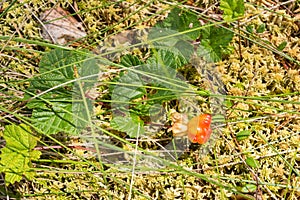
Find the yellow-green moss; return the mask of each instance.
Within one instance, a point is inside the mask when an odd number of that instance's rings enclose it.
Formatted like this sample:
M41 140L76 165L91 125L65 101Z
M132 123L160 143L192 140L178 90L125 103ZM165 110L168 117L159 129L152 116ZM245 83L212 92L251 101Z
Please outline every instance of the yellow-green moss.
M214 132L216 140L210 151L203 154L203 146L199 146L187 154L186 158L177 164L191 171L214 177L214 181L227 186L237 187L249 182L256 184L255 178L257 174L261 182L259 186L265 199L275 196L279 198L286 193L288 198L295 199L300 196L299 191L299 177L292 171L289 164L294 165L295 161L299 162L299 140L300 124L299 115L300 105L293 102L300 102L299 95L277 96L277 102L257 99L237 100L232 100L233 107L228 110L226 116L229 121L226 126ZM299 92L300 85L299 66L281 57L267 48L254 43L247 44L246 39L242 39L242 61L236 51L226 59L216 65L222 81L228 91L228 95L257 97L287 93ZM46 168L39 171L35 181L15 185L14 190L32 199L110 199L128 199L129 188L132 174L128 172L120 172L113 168L107 171L100 171L96 168L78 163L74 165L69 163L64 165L40 166ZM109 35L132 28L141 29L152 26L158 21L164 18L168 12L170 5L156 0L147 5L143 1L137 2L128 0L117 4L113 1L76 1L89 37L79 45L95 48ZM165 172L157 170L157 173L136 173L134 178L132 199L218 199L231 197L234 192L226 190L220 186L206 182L195 176L173 172ZM4 94L9 99L23 96L22 90L28 86L26 80L34 75L38 71L37 64L45 48L37 45L7 40L1 42L1 46L5 47L1 53L5 55L0 57L0 63L2 68L1 87L7 88L5 81L23 81ZM257 35L257 39L266 40L276 46L287 40L287 45L283 51L295 60L300 61L299 38L293 35L300 30L294 18L280 8L274 13L250 4L246 4L247 11L245 19L241 20L242 25L252 25L256 28L262 24L266 24L266 32ZM47 9L51 8L54 4L40 1L27 1L23 4L18 1L13 7L1 20L0 32L4 35L36 40L42 40L40 33L40 25L34 16L38 16ZM253 175L243 162L246 156L251 156L258 160L260 166ZM185 69L186 74L192 71L191 80L197 87L201 86L201 76L195 75L196 69ZM235 138L235 134L243 130L251 130L251 135L245 140L237 142ZM103 121L110 117L102 116L106 112L104 107L97 106L97 113ZM1 106L10 109L15 102L10 100L1 102ZM64 8L70 8L70 4L66 1L58 1L58 5ZM212 1L194 1L197 6L209 7L204 4ZM238 49L238 37L234 38L233 46ZM10 4L5 1L2 6L5 10ZM202 110L208 110L207 104L203 103ZM258 118L254 121L248 120L248 118ZM206 100L201 97L198 102ZM67 171L61 173L62 168ZM156 15L156 11L162 12ZM22 48L17 50L11 48Z

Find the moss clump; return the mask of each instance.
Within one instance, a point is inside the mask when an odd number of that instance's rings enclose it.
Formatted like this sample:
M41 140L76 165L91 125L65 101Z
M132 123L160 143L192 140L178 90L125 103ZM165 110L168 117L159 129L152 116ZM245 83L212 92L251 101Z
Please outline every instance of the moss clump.
M300 103L299 90L300 86L299 65L300 56L298 32L299 28L296 17L280 6L276 8L276 12L271 12L252 1L247 1L245 18L240 21L241 27L252 27L254 33L245 35L252 40L242 39L241 44L242 57L236 52L216 65L221 81L228 93L226 116L227 121L223 127L216 128L214 133L215 145L192 145L178 163L158 169L143 168L134 172L123 171L112 165L99 166L99 162L92 159L81 162L72 160L75 152L62 156L63 162L50 157L52 162L39 163L35 165L38 175L33 182L26 181L7 188L31 199L121 199L128 198L130 193L133 199L223 199L231 197L247 184L258 186L257 192L249 191L244 192L253 197L258 194L262 199L279 198L295 199L299 197L299 173L297 169L300 125L299 118ZM4 108L10 109L10 115L0 113L7 118L0 123L5 124L11 118L13 111L20 112L14 106L24 95L23 91L28 87L28 80L39 70L37 65L43 52L49 48L46 43L38 46L37 41L42 41L40 34L40 25L35 16L54 6L54 3L46 3L39 1L17 2L0 20L0 31L5 35L11 37L1 41L3 48L0 60L1 68L1 96L4 100L0 104ZM132 29L141 29L152 26L167 15L173 3L165 4L159 1L143 2L126 1L116 2L117 1L77 1L80 16L88 34L76 48L84 48L95 49L112 35ZM187 80L196 87L204 87L208 84L197 74L195 68L187 67L180 72L188 76ZM106 104L98 104L97 111L103 127L108 128L108 121L111 117ZM236 141L236 134L245 130L252 132L249 137L241 141ZM244 162L248 156L257 160L260 165L256 168L251 168ZM204 112L210 109L205 97L199 97L200 110ZM72 12L71 4L65 1L58 1L57 5ZM209 8L204 3L216 1L188 1L193 5L199 5L204 9ZM299 2L288 5L293 12L299 8ZM275 49L284 42L288 43L281 53ZM239 46L238 36L232 43L236 50ZM107 75L102 82L110 79L115 75ZM108 87L102 85L101 90L104 94ZM10 5L5 1L1 7L6 8ZM23 38L28 40L17 40L13 37ZM214 12L214 5L208 13ZM156 142L150 141L152 146Z

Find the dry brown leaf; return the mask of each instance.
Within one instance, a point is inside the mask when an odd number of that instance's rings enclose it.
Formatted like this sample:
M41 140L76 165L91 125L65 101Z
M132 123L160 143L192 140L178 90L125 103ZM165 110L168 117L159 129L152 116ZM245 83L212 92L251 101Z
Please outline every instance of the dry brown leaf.
M42 30L42 37L45 39L57 44L63 45L68 43L69 42L86 36L87 35L81 23L76 20L75 18L70 15L70 13L64 10L60 7L56 7L56 8L51 9L44 12L41 16L41 18L44 23Z

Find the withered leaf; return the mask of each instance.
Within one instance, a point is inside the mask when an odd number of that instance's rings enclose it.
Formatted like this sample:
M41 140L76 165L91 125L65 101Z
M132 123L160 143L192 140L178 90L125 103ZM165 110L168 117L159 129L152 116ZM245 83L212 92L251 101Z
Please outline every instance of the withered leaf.
M43 27L42 28L42 37L46 40L48 40L54 43L62 45L66 44L71 41L84 37L87 35L82 25L82 23L78 22L75 18L70 15L70 13L64 10L60 7L56 7L46 11L41 15L41 19L44 23Z

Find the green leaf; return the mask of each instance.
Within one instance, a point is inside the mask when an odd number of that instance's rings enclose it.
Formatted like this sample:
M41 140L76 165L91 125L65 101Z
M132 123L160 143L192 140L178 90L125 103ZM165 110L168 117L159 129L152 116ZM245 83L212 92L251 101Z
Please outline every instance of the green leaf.
M225 21L230 22L234 20L239 17L243 16L244 14L245 9L244 4L244 0L221 0L220 3L220 9L223 10L223 17Z
M225 107L230 108L234 105L232 101L227 99L223 102L223 103Z
M125 75L121 76L112 89L112 102L111 106L114 111L113 121L113 125L116 129L127 133L130 137L134 137L137 132L138 125L141 125L142 120L138 118L136 114L144 116L150 116L149 109L155 104L160 104L165 101L178 98L184 90L184 88L188 89L188 87L184 80L177 76L177 71L166 64L170 64L172 61L167 59L167 55L162 58L152 59L151 63L138 66L133 69L135 70L130 70ZM148 100L143 99L144 95ZM143 129L141 133L144 134ZM151 88L146 88L147 87L153 87Z
M261 24L261 26L260 24L256 31L258 33L263 33L264 32L266 27L265 28L265 24Z
M156 51L160 50L164 50L165 52L172 53L175 58L172 61L176 63L169 66L175 68L175 66L181 66L187 63L190 58L194 50L193 44L192 46L191 41L196 40L200 35L200 30L196 28L201 27L197 16L194 13L179 9L180 8L174 8L163 22L157 23L156 27L151 29L149 33L148 39L152 44L155 50ZM196 29L198 30L192 30Z
M112 100L117 101L112 105L115 107L127 107L130 101L140 98L147 94L147 91L144 86L149 85L163 88L161 90L165 92L167 88L168 93L164 93L165 97L162 92L160 95L161 99L167 97L171 94L179 95L182 91L182 88L188 88L185 82L177 77L176 78L177 73L174 69L167 65L162 65L157 63L154 58L150 64L145 64L135 68L135 71L130 71L126 74L121 77L115 85L112 92ZM167 61L166 57L156 60L164 60L165 64L169 61ZM158 88L157 93L161 92ZM173 99L177 97L173 95Z
M60 49L57 49L45 54L42 58L39 64L39 70L41 75L34 78L31 82L32 88L41 90L42 91L46 90L58 85L74 79L74 66L78 65L78 61L81 60L80 55L73 53L72 51L68 51ZM68 84L68 86L72 86L72 84Z
M31 81L30 94L27 94L25 98L31 100L27 103L27 107L33 110L31 119L34 126L46 134L54 134L58 132L63 132L75 134L80 132L87 124L89 114L92 110L92 100L85 95L94 85L96 83L99 70L95 59L90 58L92 55L87 52L79 52L56 49L45 54L41 60L40 65L40 71L41 75L37 76ZM45 91L45 90L49 90L48 92L33 99L30 98L38 93ZM61 84L64 84L60 87L57 87ZM80 79L75 80L77 78L82 78Z
M52 91L64 91L68 89L67 86L71 90L74 84L75 83L70 81L74 80L78 76L82 77L87 76L92 74L96 74L99 72L95 59L90 59L93 55L86 52L69 51L60 49L56 49L44 54L39 64L40 75L36 76L31 82L30 90L38 90L43 91L67 82L71 83L66 84L61 87ZM88 83L93 79L95 84L95 79L93 76L92 78L84 79L87 83L86 84L90 86Z
M138 136L139 135L143 135L144 133L144 123L137 115L131 114L130 115L122 116L115 116L111 122L111 127L115 129L126 133L129 137L133 138Z
M161 28L166 28L174 30L178 32L182 32L184 31L191 30L191 32L185 33L190 39L195 40L200 36L200 34L199 30L195 30L193 31L194 28L196 28L200 27L200 23L197 15L189 11L185 11L177 7L171 11L166 19L162 22L161 23L157 23L156 27Z
M257 187L256 185L252 184L247 184L241 188L241 192L246 193L251 193L256 191Z
M176 69L188 63L188 59L186 59L185 55L181 54L182 53L176 50L175 51L168 49L159 49L154 56L150 57L147 61L150 65L154 65L158 64L162 66L168 66L174 69ZM187 48L186 54L189 54L189 52ZM191 55L186 55L188 56L192 55L190 54Z
M250 167L254 168L258 168L259 166L259 165L258 161L251 157L248 157L245 161Z
M287 43L286 41L282 42L277 48L277 50L281 51L286 47Z
M178 35L178 33L177 31L166 28L152 28L149 33L148 38L149 42L151 42L154 47L154 48L159 49L163 47L171 48L171 47L175 46L178 41L182 40L184 41L189 39L190 38L184 35Z
M251 131L249 130L244 130L239 132L236 134L236 138L238 142L239 141L246 139L251 135Z
M19 125L21 126L11 125L9 125L5 126L4 136L3 136L6 141L6 145L7 145L14 150L29 150L33 149L36 145L37 143L36 138L31 135L31 132L30 127L23 124Z
M143 63L137 56L128 54L129 55L124 55L121 59L120 65L121 64L126 67L130 67L135 66L142 65Z
M209 62L217 62L221 60L222 58L221 49L218 47L214 47L213 44L211 44L210 40L206 39L202 39L201 41L201 45L199 46L197 50L197 54L201 57L203 57Z
M202 30L202 36L201 43L198 49L197 50L197 54L202 57L204 57L207 61L212 62L217 62L221 60L223 55L222 53L222 49L227 49L229 44L231 41L233 37L233 33L225 28L211 26Z
M29 109L45 109L51 107L52 103L58 103L58 102L63 104L68 103L70 103L71 93L59 91L55 92L57 93L50 92L43 95L42 96L41 98L36 98L29 101L26 105Z
M180 67L187 64L189 61L191 57L194 52L194 47L190 42L186 41L178 41L175 45L174 47L180 51L174 51L175 59L177 63L178 67Z
M150 31L149 36L149 40L154 42L153 43L154 50L153 56L149 59L147 60L148 64L151 60L159 59L157 58L163 59L166 55L174 63L170 65L167 62L166 64L173 68L180 67L186 64L191 57L194 51L194 48L190 41L192 39L184 35L178 35L178 32L172 30L164 29L154 29Z
M202 30L201 35L202 35L202 39L206 39L210 40L213 45L214 43L214 46L218 46L219 45L223 46L227 46L231 41L234 35L232 31L226 29L221 27L210 26Z
M40 109L37 108L33 110L32 115L32 122L36 128L40 129L44 134L55 134L59 132L73 133L77 133L76 127L74 123L72 109L72 104L70 103L53 103L50 108Z
M147 102L143 104L141 103L140 103L133 107L130 111L130 113L135 114L139 116L145 116L149 115L149 110L152 108L150 107L154 104L151 102L147 101Z
M5 177L6 185L14 183L21 180L23 176L24 176L30 180L34 179L33 178L35 173L31 169L31 161L39 159L41 152L39 151L33 150L37 143L37 139L32 134L29 126L22 124L18 125L20 126L14 125L9 125L5 126L4 134L3 136L6 142L6 146L1 150L0 161L0 172L5 172Z
M246 25L246 30L250 33L254 33L254 29L253 25L248 25L247 27Z
M73 98L72 109L72 114L66 113L67 116L73 124L69 123L66 125L63 124L63 120L59 127L64 129L64 132L70 133L72 135L79 133L86 128L86 127L90 122L91 118L93 115L93 102L91 99L83 97L84 98L77 98L79 99ZM74 123L76 130L72 132L73 126ZM70 126L69 127L66 131L66 126Z
M116 105L128 104L130 100L139 98L146 94L146 90L141 86L143 86L143 82L141 79L141 75L137 73L130 71L128 73L122 76L114 86L113 88L112 99L117 101Z

